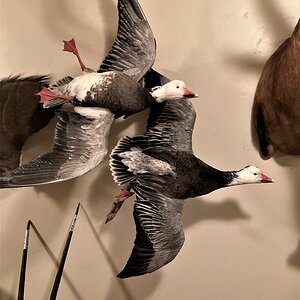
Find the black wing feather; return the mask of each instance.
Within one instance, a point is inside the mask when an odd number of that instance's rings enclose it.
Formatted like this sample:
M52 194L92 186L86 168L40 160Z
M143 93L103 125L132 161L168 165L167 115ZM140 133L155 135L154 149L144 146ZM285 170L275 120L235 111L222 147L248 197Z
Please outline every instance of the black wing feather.
M184 200L174 199L169 198L156 191L152 186L148 186L145 181L140 183L133 183L132 187L136 194L136 200L134 208L134 218L136 225L136 238L132 252L125 267L117 276L120 278L125 278L133 276L137 276L152 272L171 262L175 258L182 247L184 242L184 235L182 221L182 211Z
M115 71L121 71L133 77L139 81L151 67L155 61L156 51L156 43L153 34L140 5L137 0L119 0L118 4L119 20L117 36L111 50L106 57L99 68L98 72Z
M148 122L147 130L144 136L148 141L148 147L159 145L159 146L168 145L178 150L183 150L192 153L192 138L193 130L196 118L196 113L190 101L186 99L184 100L174 101L170 100L165 103L159 104L155 104L151 107Z
M158 86L161 86L169 82L171 80L158 72L151 68L150 69L145 75L143 81L144 79L144 87L147 89L151 89Z

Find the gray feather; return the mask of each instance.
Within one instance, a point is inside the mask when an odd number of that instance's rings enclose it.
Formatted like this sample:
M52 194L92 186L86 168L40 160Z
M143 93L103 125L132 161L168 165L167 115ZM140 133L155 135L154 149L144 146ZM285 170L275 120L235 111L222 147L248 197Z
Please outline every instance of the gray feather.
M144 135L148 142L148 148L150 146L162 145L160 146L168 145L177 150L187 151L193 154L192 145L192 138L193 130L196 118L196 113L190 100L181 99L183 100L175 101L170 100L165 103L151 106L148 122L147 132Z
M107 138L113 119L113 115L105 113L97 119L91 119L84 117L77 113L59 110L58 114L58 121L56 126L53 147L52 151L45 154L27 164L8 172L2 173L0 177L0 188L30 186L62 181L76 177L84 174L98 165L103 159L107 152Z
M187 151L187 155L192 155L192 133L196 116L195 110L189 100L182 100L178 101L169 101L165 103L152 106L148 122L148 128L144 135L131 138L127 137L121 139L111 154L110 165L115 182L128 185L137 194L134 209L134 217L136 225L136 238L132 252L125 267L117 277L124 278L141 275L155 271L172 261L178 254L184 242L184 235L182 221L182 209L185 202L185 193L176 193L178 186L174 187L175 191L174 195L165 190L171 188L166 186L167 181L172 178L176 181L177 175L167 160L161 160L153 154L154 149L167 149L174 152L183 152ZM152 166L144 167L146 159L136 154L138 148L138 154L142 154L149 160L160 160L159 167ZM172 171L168 173L159 174L159 169L162 164L167 164ZM131 158L131 165L126 159ZM129 156L130 151L133 156Z
M119 19L117 36L111 50L110 51L101 65L98 72L104 72L113 70L122 72L133 77L138 81L143 77L153 64L156 56L156 43L151 29L137 0L119 0L118 5Z
M177 150L187 151L193 154L192 145L192 137L193 129L196 117L196 113L190 101L188 100L181 100L179 101L168 101L165 103L152 106L148 123L147 131L144 135L133 137L134 138L126 137L122 138L112 152L110 156L110 168L115 182L119 184L125 184L135 179L135 177L132 173L128 171L128 167L122 162L122 153L130 151L135 147L139 149L145 150L150 147L167 146L171 147ZM160 115L156 113L160 111Z
M132 252L124 269L118 275L119 278L125 278L133 276L137 276L152 272L160 268L170 262L175 258L182 247L184 242L184 235L182 221L182 209L185 201L183 200L169 198L159 193L145 182L131 185L136 194L136 200L134 208L134 217L137 231L136 238Z
M58 80L49 86L49 90L50 89L61 86L65 85L69 83L73 80L73 77L69 76L67 76L63 78L59 80Z

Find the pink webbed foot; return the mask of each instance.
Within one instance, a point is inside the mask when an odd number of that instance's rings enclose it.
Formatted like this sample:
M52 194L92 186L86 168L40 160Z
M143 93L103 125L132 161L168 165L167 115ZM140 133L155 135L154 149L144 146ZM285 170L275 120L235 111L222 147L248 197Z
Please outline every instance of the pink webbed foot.
M36 95L40 96L40 103L44 103L44 107L49 107L61 104L64 102L73 100L73 97L69 96L67 96L57 95L47 88L43 87L43 89L38 93ZM51 104L48 103L50 102Z
M74 38L70 39L72 40L66 41L62 41L64 42L64 46L63 51L71 52L76 56L78 60L82 71L85 71L87 69L83 62L82 61L79 53L76 46Z
M105 224L112 220L120 209L126 199L130 197L135 193L129 191L131 190L127 188L126 189L122 189L122 190L118 196L116 196L116 199L113 204L111 210L107 216L106 219Z
M57 96L51 91L47 88L43 87L41 91L35 95L41 96L40 97L40 103L46 103L53 100L57 98Z

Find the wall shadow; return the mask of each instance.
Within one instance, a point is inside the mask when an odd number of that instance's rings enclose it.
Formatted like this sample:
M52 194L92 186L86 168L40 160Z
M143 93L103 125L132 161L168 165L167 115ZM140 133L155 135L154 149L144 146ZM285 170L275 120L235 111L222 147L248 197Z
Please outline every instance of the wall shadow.
M73 13L74 9L71 8L72 2L68 1L60 1L56 0L54 1L50 1L47 5L43 5L43 19L47 33L56 38L62 36L66 39L71 38L70 34L74 34L73 28L80 28L82 32L86 32L86 39L93 40L99 39L99 33L103 40L104 51L101 43L101 47L96 47L89 43L80 42L80 49L85 52L99 53L99 60L93 64L92 68L98 69L104 57L100 57L100 53L104 53L105 56L110 49L116 35L118 22L117 19L117 14L118 14L115 2L110 0L98 0L97 2L101 19L103 20L103 27L101 31L92 26L92 21L88 18L80 18L78 14ZM79 9L85 10L85 2L79 3ZM55 12L55 22L53 22L53 12Z
M185 205L184 210L184 223L186 228L198 222L211 220L212 221L222 221L229 222L239 220L250 220L251 216L242 210L238 202L234 199L229 198L219 203L215 203L206 201L200 198L194 199L188 199L188 205Z
M117 299L120 293L115 289L117 284L121 290L123 294L125 299L129 300L138 299L145 299L151 295L155 288L159 284L161 277L161 272L157 271L149 275L136 278L132 278L125 280L119 279L115 277L119 272L119 271L113 258L116 254L114 250L116 245L117 249L118 248L122 247L122 244L128 242L128 238L124 232L124 227L121 235L117 232L113 235L118 238L114 241L112 246L106 247L101 238L101 229L97 229L87 211L83 206L82 210L88 222L88 224L93 234L101 252L105 257L111 269L114 276L111 280L109 290L107 294L103 300ZM128 287L130 280L138 283L134 289ZM134 290L134 296L130 291Z
M31 226L37 237L41 243L41 244L52 261L54 263L55 267L54 271L52 271L53 273L53 282L49 282L47 290L51 291L53 285L56 272L60 262L59 261L56 257L53 252L48 245L46 241L42 236L38 229L37 228L34 224L35 223L31 223ZM65 280L66 284L72 292L74 299L81 300L85 299L80 295L80 294L78 290L72 282L68 275L64 272L63 271L62 278ZM64 247L64 243L61 248L63 249ZM29 252L30 250L30 244L29 246Z
M266 26L270 27L271 36L274 41L278 41L278 46L274 48L274 52L283 41L283 40L289 37L293 31L293 29L282 11L276 2L271 0L262 1L256 0L256 5L260 8L257 10L261 15L261 16L264 21ZM252 55L247 54L245 55L232 55L232 52L227 59L228 63L233 65L237 68L260 74L263 67L266 61L266 59ZM258 40L257 45L260 44ZM277 21L280 20L280 22Z
M15 297L10 294L2 288L0 288L0 299L3 300L15 300Z
M271 0L267 0L263 1L257 0L256 3L259 8L261 8L257 11L260 12L262 17L266 22L266 24L272 24L272 31L273 37L284 36L291 30L289 23L284 17L284 13L278 5L279 2L278 2ZM277 21L280 20L280 22Z
M117 8L114 2L110 0L111 1L103 0L98 0L99 11L101 15L103 21L104 27L103 36L103 40L105 51L105 56L111 48L116 36L118 24L118 15ZM100 59L99 61L99 67L100 65Z
M288 267L289 266L293 268L300 269L300 242L299 240L298 245L294 252L291 253L287 260Z
M272 51L272 55L277 48L281 45L283 41L289 37L293 33L293 28L290 24L289 20L285 17L284 13L276 1L269 0L263 1L257 0L256 5L260 8L257 10L260 14L266 27L270 30L271 38L277 45L274 46L274 51ZM258 74L260 76L263 68L268 58L262 58L255 55L236 55L232 56L232 55L226 61L237 68ZM254 124L255 118L256 105L254 101L253 102L251 113L251 133L252 143L255 148L259 153L261 158L265 159L260 152L260 148L255 126ZM259 45L260 41L259 39L256 44Z

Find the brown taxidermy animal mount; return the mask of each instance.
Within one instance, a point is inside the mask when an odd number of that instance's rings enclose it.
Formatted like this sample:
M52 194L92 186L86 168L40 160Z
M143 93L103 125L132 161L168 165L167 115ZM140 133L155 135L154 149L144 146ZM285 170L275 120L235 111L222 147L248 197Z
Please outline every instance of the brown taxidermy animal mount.
M281 45L269 59L264 66L257 88L254 101L253 111L254 123L259 140L261 156L266 159L272 157L276 150L289 155L300 155L300 20L299 20L291 37L284 41Z
M0 112L1 116L0 127L0 172L2 172L14 169L18 167L20 162L20 158L22 151L22 147L26 139L31 135L47 125L54 115L54 109L43 109L41 104L39 103L40 97L34 94L39 92L43 84L46 84L47 76L32 76L28 77L14 76L0 79Z

